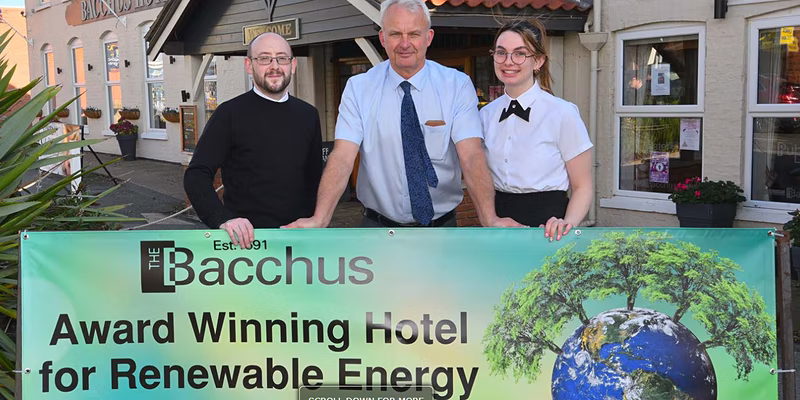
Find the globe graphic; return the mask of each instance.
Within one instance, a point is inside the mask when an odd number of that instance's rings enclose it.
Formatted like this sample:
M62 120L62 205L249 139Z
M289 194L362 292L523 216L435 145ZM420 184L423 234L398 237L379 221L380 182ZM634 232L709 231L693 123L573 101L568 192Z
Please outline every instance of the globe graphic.
M717 399L717 385L714 369L709 356L693 333L682 324L673 322L667 315L652 310L635 308L631 311L626 309L616 309L604 312L591 319L589 324L579 328L565 342L555 362L552 380L552 398L556 400L657 399Z

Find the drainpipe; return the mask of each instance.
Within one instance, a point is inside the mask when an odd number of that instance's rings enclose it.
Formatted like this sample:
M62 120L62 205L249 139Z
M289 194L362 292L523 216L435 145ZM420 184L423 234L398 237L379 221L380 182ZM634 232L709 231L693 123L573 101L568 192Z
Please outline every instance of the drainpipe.
M598 191L598 165L596 159L598 115L598 81L600 69L599 68L599 51L608 40L608 33L601 32L602 0L595 0L592 9L592 31L590 32L585 28L585 32L579 34L580 41L583 46L590 51L590 94L589 125L589 136L591 141L595 146L592 153L592 174L594 186L594 191L592 203L589 210L588 219L585 224L588 226L595 226L597 217Z

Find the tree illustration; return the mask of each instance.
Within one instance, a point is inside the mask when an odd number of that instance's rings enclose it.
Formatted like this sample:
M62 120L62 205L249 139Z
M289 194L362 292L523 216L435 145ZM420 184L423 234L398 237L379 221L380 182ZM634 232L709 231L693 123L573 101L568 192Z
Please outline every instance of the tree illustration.
M651 301L665 301L678 307L672 317L673 322L679 322L691 305L697 303L701 295L707 293L714 283L721 280L735 281L734 271L741 269L732 260L720 257L716 251L704 252L697 246L692 243L682 242L680 244L666 243L655 252L649 256L647 268L652 272L642 278L645 286L642 294Z
M662 301L677 307L672 319L676 323L688 312L704 326L710 337L700 345L705 349L723 347L735 360L739 379L746 379L753 368L753 361L769 364L775 356L774 320L766 311L764 299L755 291L750 291L744 283L737 282L734 273L741 268L731 260L720 256L716 251L703 251L696 245L685 242L672 243L666 233L636 231L627 235L622 232L611 232L592 242L585 251L575 251L575 244L568 245L543 260L541 267L528 273L519 285L508 288L495 308L495 317L484 335L484 352L494 375L512 373L516 381L523 377L535 381L541 371L541 360L547 351L557 354L564 352L556 342L567 324L576 319L584 326L591 324L582 303L589 299L601 299L617 294L625 296L627 310L632 311L639 293L653 301Z
M654 232L644 233L638 230L628 236L621 232L612 232L606 235L604 239L593 241L587 251L588 261L596 272L596 283L593 298L604 298L612 294L620 294L627 297L627 309L632 311L639 289L645 284L644 279L650 272L647 261L650 255L664 245L667 234L662 232Z
M691 307L692 316L704 326L711 337L700 345L706 349L722 347L735 359L738 378L746 380L753 367L753 360L766 364L770 363L775 356L775 334L771 328L775 324L770 315L766 313L766 305L763 298L755 290L751 291L744 283L721 280L712 285L708 293L699 294L699 301Z

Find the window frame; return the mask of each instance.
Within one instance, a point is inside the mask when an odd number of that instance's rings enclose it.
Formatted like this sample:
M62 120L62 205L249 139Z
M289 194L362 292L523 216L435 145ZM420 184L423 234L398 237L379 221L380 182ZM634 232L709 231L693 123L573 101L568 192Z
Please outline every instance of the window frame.
M147 55L147 42L144 38L152 26L152 21L142 25L142 33L141 37L142 41L143 67L143 74L145 82L144 87L144 102L145 106L144 115L146 122L145 130L140 136L144 139L168 140L166 121L164 128L155 128L150 126L151 118L151 107L150 84L161 83L166 93L165 80L165 66L163 62L163 54L157 55L162 61L162 73L161 78L153 78L149 77L149 59Z
M56 85L57 78L56 78L54 49L51 44L46 44L42 49L42 55L45 89ZM45 103L44 109L43 113L48 114L53 112L57 107L56 100L56 96L54 96ZM52 56L54 69L53 70L52 82L51 83L48 61L48 54Z
M748 46L746 75L747 83L747 108L745 112L745 128L744 189L747 200L743 204L744 215L742 219L762 222L777 223L784 223L788 217L786 212L800 208L800 204L752 199L753 179L753 159L754 119L759 118L769 118L796 117L800 110L800 104L758 104L757 100L758 92L758 56L759 36L761 30L778 28L786 26L800 26L800 16L788 16L784 17L767 18L750 21L748 28Z
M671 204L650 204L646 209L656 209L660 212L674 213L674 206L668 198L668 193L649 192L620 189L620 178L621 168L620 164L621 150L621 128L623 118L644 118L648 117L667 118L700 118L703 122L701 136L705 134L705 118L704 105L706 61L706 26L698 25L683 26L651 29L620 33L616 35L616 70L614 124L614 161L613 196L635 199L646 200L667 201ZM697 35L698 45L697 80L697 105L645 105L637 106L623 105L624 83L624 53L626 41L649 39L656 39L661 37L686 36ZM631 203L627 201L617 201L613 197L602 202L601 206L616 207L618 203ZM701 151L704 155L705 141L701 138ZM705 155L701 162L701 171L705 169ZM627 209L631 206L622 206Z
M219 105L219 83L218 79L219 73L218 74L219 62L217 56L212 56L213 58L207 67L206 71L204 71L203 80L203 94L204 106L203 113L205 120L204 125L210 117L208 115L208 107L207 109L208 101L205 89L206 84L210 82L214 82L216 87L217 95L217 108ZM215 67L215 74L211 75L207 74L207 73L211 66L211 62L213 62Z
M85 54L85 48L81 40L77 39L70 44L70 55L72 67L72 82L74 90L74 95L78 97L80 89L84 92L83 96L87 96L87 107L88 105L88 94L86 87ZM82 49L84 53L84 63L79 67L84 68L84 83L78 83L77 80L78 67L75 55L75 49ZM88 117L86 125L81 123L82 108L81 107L80 98L77 98L74 103L75 120L76 125L83 125L84 127L88 127Z
M113 110L111 102L112 102L111 95L109 89L115 85L120 87L120 94L121 92L121 79L118 81L110 81L109 79L108 60L106 52L106 46L110 43L117 43L118 48L118 52L120 51L119 40L117 36L113 34L110 34L102 40L102 52L104 71L104 88L105 106L110 107L106 111L106 118L107 126L103 133L105 135L114 136L114 132L109 129L110 125L114 123L112 112ZM120 71L120 79L121 77L121 64L117 64ZM121 63L122 56L120 55L118 62Z

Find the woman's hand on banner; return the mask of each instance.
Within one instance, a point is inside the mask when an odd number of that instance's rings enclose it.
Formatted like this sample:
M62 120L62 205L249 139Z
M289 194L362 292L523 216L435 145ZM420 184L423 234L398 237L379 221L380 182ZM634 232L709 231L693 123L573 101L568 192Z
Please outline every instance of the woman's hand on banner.
M563 219L554 217L552 217L547 221L546 225L540 225L541 228L544 228L544 232L545 238L549 238L551 242L555 238L558 242L562 237L567 235L573 226L572 224L567 222Z

